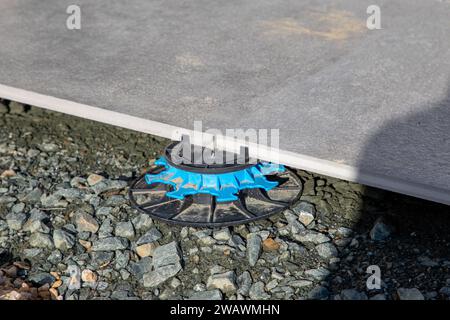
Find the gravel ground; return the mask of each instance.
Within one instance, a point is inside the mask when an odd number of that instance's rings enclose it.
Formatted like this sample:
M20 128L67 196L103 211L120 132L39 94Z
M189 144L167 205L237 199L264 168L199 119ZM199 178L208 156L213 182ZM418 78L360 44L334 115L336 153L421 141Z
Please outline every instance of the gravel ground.
M37 292L39 298L64 299L366 299L450 299L450 207L436 204L328 177L297 171L304 184L303 197L292 208L269 219L246 225L215 230L174 227L153 220L130 207L127 197L128 184L144 171L169 141L151 136L0 100L0 299L37 298L31 294L19 295L18 292ZM367 283L376 285L377 281L367 273L368 269L380 270L380 287L368 287Z

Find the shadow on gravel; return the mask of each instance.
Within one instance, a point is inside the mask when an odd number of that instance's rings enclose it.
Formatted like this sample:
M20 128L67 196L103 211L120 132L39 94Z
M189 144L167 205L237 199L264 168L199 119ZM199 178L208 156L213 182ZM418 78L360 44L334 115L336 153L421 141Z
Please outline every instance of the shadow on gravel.
M423 294L426 299L448 299L450 294L450 206L440 204L373 188L365 188L361 196L362 202L359 215L352 217L354 222L352 229L363 235L355 237L346 249L341 251L339 268L329 278L333 293L346 289L355 288L361 293L365 292L370 297L393 299L398 299L398 288L417 289L399 291L406 297L417 299ZM389 172L389 167L395 159L410 159L411 162L423 164L423 171L416 174L427 179L437 176L438 182L450 181L450 88L447 97L435 105L430 111L417 113L403 119L393 120L382 128L369 142L361 158L359 167L363 170L376 163L378 168L385 168L384 173ZM366 272L369 266L378 266L381 273L381 288L369 290L366 285L366 281L373 283L374 278L369 278L370 274ZM429 146L433 146L434 150L436 145L440 145L441 149L438 155L440 165L433 168L429 162ZM399 170L408 171L410 164L406 161L398 164ZM349 297L358 298L357 292L346 291Z

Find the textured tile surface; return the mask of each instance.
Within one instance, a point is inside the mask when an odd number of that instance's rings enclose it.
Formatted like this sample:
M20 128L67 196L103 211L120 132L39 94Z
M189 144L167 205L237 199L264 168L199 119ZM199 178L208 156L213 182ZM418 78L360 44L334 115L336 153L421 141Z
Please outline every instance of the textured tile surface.
M205 127L224 128L280 128L280 149L356 168L361 176L367 174L375 179L359 179L366 183L431 199L433 194L439 194L439 202L450 202L450 149L450 5L449 1L415 0L378 1L381 11L382 30L371 31L366 28L367 8L373 1L255 1L140 1L76 1L81 8L82 30L66 30L66 9L73 1L40 1L6 0L0 3L0 84L22 89L185 128L192 129L194 120L203 120ZM394 185L399 182L419 189L413 192ZM376 182L378 176L386 182ZM420 193L428 189L428 195Z

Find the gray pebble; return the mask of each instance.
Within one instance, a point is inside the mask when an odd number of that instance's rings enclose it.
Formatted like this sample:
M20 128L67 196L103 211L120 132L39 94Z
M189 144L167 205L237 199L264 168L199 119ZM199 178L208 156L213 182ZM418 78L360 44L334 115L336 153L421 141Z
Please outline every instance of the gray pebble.
M252 233L251 232L248 236L247 241L247 256L250 266L255 266L259 258L261 251L262 245L262 241L259 235Z
M355 289L344 289L346 290L342 290L340 294L342 300L366 300L368 299L367 295L363 292L360 292Z
M330 238L322 233L311 230L305 230L293 235L295 240L300 241L298 242L306 243L311 242L309 243L319 244L324 243L330 241Z
M397 289L397 295L400 300L424 300L424 297L422 293L416 288L401 288Z
M207 289L218 289L225 293L230 293L235 292L237 288L236 281L236 276L234 272L235 271L228 271L224 273L217 273L210 276L207 281Z
M128 242L126 239L118 237L109 237L107 238L103 238L98 240L94 242L92 247L92 251L109 251L122 250L127 248L128 246Z
M134 238L135 234L134 228L131 222L129 221L127 221L123 222L118 222L115 228L115 234L116 236L125 238L130 239Z
M308 226L310 223L314 221L316 215L316 211L314 205L310 203L302 201L295 205L292 209L292 211L298 215L299 220L304 226Z
M143 244L150 243L157 241L162 238L162 234L161 233L156 227L152 227L142 236L137 240L136 245L138 245L138 246Z
M252 285L249 291L249 295L251 299L256 300L266 300L270 298L270 296L265 290L265 286L263 282L262 281L258 281Z
M393 228L389 225L384 222L382 218L378 218L370 232L370 238L374 241L384 241L388 239L391 235L393 231Z
M10 214L6 215L6 221L10 229L18 231L19 230L23 227L27 218L26 214L22 213L8 213Z
M56 229L53 233L53 239L55 247L60 250L65 251L72 248L74 246L75 242L75 237L71 234L65 231L60 229Z
M29 242L32 247L43 248L53 248L53 243L52 238L48 235L43 233L37 232L33 233L32 233L29 239Z
M221 290L215 289L217 290L204 291L196 292L191 295L188 299L189 300L222 300L222 293L219 291Z
M323 243L318 245L315 247L319 256L325 259L330 259L330 258L338 256L338 252L335 246L331 243L327 242L328 243Z
M327 288L322 286L318 286L309 291L308 295L308 299L315 300L320 300L327 299L330 293L329 292Z

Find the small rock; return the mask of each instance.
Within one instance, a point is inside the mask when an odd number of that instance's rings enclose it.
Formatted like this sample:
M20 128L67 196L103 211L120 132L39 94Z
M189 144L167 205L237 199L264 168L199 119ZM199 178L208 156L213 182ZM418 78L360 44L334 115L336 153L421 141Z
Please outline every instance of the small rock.
M238 278L238 284L239 288L238 293L244 296L247 296L251 287L253 281L251 276L249 272L248 271L244 271Z
M106 238L100 239L94 242L92 247L92 251L109 251L122 250L127 248L128 246L128 242L126 239L118 237L110 237Z
M53 287L49 289L49 291L51 295L51 299L54 300L62 300L62 296L60 295L59 294L57 289Z
M16 214L20 214L19 213L23 212L24 208L25 208L25 204L23 203L19 203L15 204L11 209L11 212Z
M18 268L15 266L11 266L7 268L4 271L5 274L9 277L14 278L18 276ZM2 269L2 273L3 275L3 271Z
M9 113L14 114L20 114L25 112L25 108L26 109L24 104L15 101L11 101L9 104Z
M96 286L96 289L99 291L103 291L107 289L109 285L108 283L103 281L99 281Z
M74 246L75 242L75 237L71 234L67 232L60 229L58 229L53 232L53 239L55 247L60 250L65 251L72 248Z
M393 228L385 223L382 218L378 218L370 232L370 238L374 241L384 241L390 237L393 231Z
M92 243L89 241L84 240L80 239L78 240L81 245L87 250L90 250L92 246Z
M80 200L84 198L85 193L82 191L78 189L74 188L71 188L67 189L59 189L52 195L61 198L63 198L70 202L76 200Z
M162 238L162 234L161 233L156 227L152 227L151 229L147 231L144 235L139 238L136 243L138 246L144 244L154 242Z
M319 244L324 243L330 241L330 238L322 233L311 230L305 230L298 233L299 234L294 234L294 239L300 242L305 243L312 242L310 243Z
M50 285L54 283L56 279L51 274L43 272L35 274L34 274L29 277L29 280L35 284L39 286L44 286L42 285L48 284Z
M183 239L187 238L189 234L189 230L188 227L182 227L182 228L180 232L180 237Z
M46 234L50 232L50 228L43 223L43 222L39 220L35 220L31 218L24 224L22 229L25 231L33 233L36 232L46 233Z
M8 170L4 170L0 175L0 178L10 178L16 176L16 172L15 171L11 169L6 169Z
M430 259L429 257L425 256L422 256L418 257L418 260L421 265L428 267L438 267L439 265L439 263L435 261Z
M119 272L123 281L124 279L126 282L127 278L128 280L131 274L127 271L123 269L122 268Z
M386 300L386 298L384 294L382 293L378 293L380 294L377 294L370 298L369 300Z
M331 243L327 242L328 243L323 243L318 245L315 247L319 256L325 259L330 259L328 258L336 257L338 254L338 252L335 246Z
M308 280L296 280L288 282L289 286L296 288L300 288L310 286L314 283L313 282Z
M181 262L182 256L178 245L175 241L164 245L160 246L155 249L153 253L153 259L152 263L154 270L146 274L145 273L143 277L144 287L154 287L159 285L168 279L176 275L182 268Z
M0 234L5 231L8 230L8 226L6 222L7 221L1 220L0 220Z
M107 192L114 191L118 191L127 187L127 182L125 181L104 179L104 180L98 182L90 188L97 194L101 194Z
M112 237L112 233L114 229L113 224L112 226L112 221L110 218L106 218L102 223L98 231L98 236L100 239L105 238Z
M47 261L49 262L56 265L62 261L63 257L62 253L59 250L55 250L48 256Z
M213 233L213 237L215 240L222 241L226 241L230 240L231 236L230 232L228 228L222 228L224 229L214 230Z
M144 214L140 214L132 220L132 222L134 226L137 230L146 230L152 226L153 222L149 215Z
M81 287L81 273L80 268L76 265L73 264L68 266L69 277L68 282L68 288L71 290L79 290Z
M134 238L135 234L135 232L132 223L129 221L125 221L127 222L121 222L117 223L115 230L115 234L116 236L125 238L130 239Z
M158 244L155 242L151 243L147 243L136 247L135 252L141 257L145 257L152 256L155 249L156 248L158 247Z
M81 276L81 280L89 284L94 284L96 283L98 278L96 273L91 270L87 269L86 269L82 271Z
M105 216L107 217L111 215L112 209L112 207L107 207L101 206L103 207L98 207L96 210L96 217L100 217Z
M1 196L0 199L0 204L6 204L15 202L17 199L15 197L7 196Z
M234 272L235 271L229 271L227 272L218 274L214 274L209 277L207 281L207 289L219 289L223 292L226 293L230 293L236 291L237 287L236 282L236 276Z
M170 264L172 265L168 265L160 267L156 269L155 270L143 275L143 283L145 287L155 287L161 284L167 280L168 279L176 275L181 269L181 265L179 264Z
M194 292L195 291L198 292L202 291L206 291L207 289L206 290L206 285L203 283L199 283L197 284L193 287Z
M7 113L9 110L7 106L1 102L0 103L0 114L5 113Z
M343 227L339 227L337 230L337 234L342 237L346 238L350 237L353 233L353 230L349 228Z
M131 262L128 267L128 271L130 271L137 279L142 280L144 274L151 272L152 268L152 258L148 257L146 257L141 259L137 262Z
M317 280L322 281L326 279L331 273L328 269L321 267L320 267L316 269L310 269L305 271L304 274L309 277L311 277Z
M29 242L32 247L41 248L53 248L53 242L50 236L39 232L34 232L36 233L32 233L29 239Z
M327 299L329 295L329 293L328 289L322 286L318 286L314 288L308 293L308 299L315 300L320 300Z
M182 283L179 279L175 277L175 278L172 279L170 283L170 286L174 289L178 288Z
M122 269L127 267L128 264L130 259L130 251L126 250L124 251L116 251L115 256L115 266L116 270Z
M210 247L216 243L216 241L213 237L209 236L204 236L206 237L201 237L198 241L199 244L203 246L205 246L209 248Z
M210 274L214 274L223 273L227 270L222 266L220 265L213 265L215 266L211 266L209 269Z
M439 291L439 293L448 297L450 297L450 287L448 286L444 286L446 287L442 287Z
M288 242L288 248L290 251L299 255L305 255L307 253L307 249L304 247L294 242Z
M122 195L110 195L103 204L104 206L109 207L117 207L127 203L127 199Z
M279 250L280 246L280 243L271 238L267 238L262 242L262 246L264 251L274 251Z
M314 221L316 215L316 211L314 205L310 203L306 202L300 202L292 208L292 211L298 215L298 219L304 226L308 226L312 221Z
M155 249L153 257L153 264L155 268L157 268L171 264L180 264L182 257L180 249L177 243L174 241L167 244L161 246Z
M220 292L221 291L217 289L215 290L205 291L201 291L193 293L188 299L189 300L222 300L222 293Z
M102 181L105 179L103 176L96 174L90 174L87 179L88 184L91 186L93 186Z
M83 211L80 210L75 213L74 220L76 226L78 231L81 232L88 232L95 233L99 230L99 225L96 219L91 215Z
M71 187L76 188L86 188L86 183L87 183L86 179L85 179L81 177L75 177L71 179L70 183Z
M354 289L346 289L341 291L340 295L343 301L344 300L367 300L368 298L366 294L362 292L360 292Z
M29 258L27 259L32 259L37 257L42 253L42 249L36 248L28 248L23 250L24 257ZM1 258L0 260L1 262Z
M284 215L289 225L291 233L295 235L296 234L304 230L305 230L305 228L298 220L298 216L294 214L291 210L286 210L284 213Z
M249 295L252 300L266 300L270 298L270 295L265 292L265 286L263 282L262 281L258 281L252 285L249 291Z
M400 300L424 300L424 297L422 293L416 288L401 288L397 289L397 295Z
M266 290L268 290L270 292L274 290L274 289L278 287L279 283L280 282L276 279L274 279L272 280L266 284Z
M49 216L45 213L35 208L30 211L30 216L29 220L36 220L41 221L48 220L49 218Z
M18 214L13 213L9 213L6 217L6 221L10 229L15 230L17 231L21 229L25 223L27 216L23 213L16 213Z
M438 296L438 292L434 291L428 291L430 292L426 292L424 295L425 300L435 300Z
M249 233L247 239L247 256L250 266L255 266L259 258L261 251L261 249L262 241L259 235L253 233Z
M51 208L56 207L67 207L68 203L66 201L62 201L61 198L63 197L56 195L52 194L52 195L43 194L40 199L40 203L41 202L43 207Z
M53 152L57 151L59 147L54 143L53 143L44 142L40 144L39 147L40 150L46 152Z

